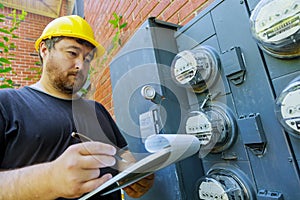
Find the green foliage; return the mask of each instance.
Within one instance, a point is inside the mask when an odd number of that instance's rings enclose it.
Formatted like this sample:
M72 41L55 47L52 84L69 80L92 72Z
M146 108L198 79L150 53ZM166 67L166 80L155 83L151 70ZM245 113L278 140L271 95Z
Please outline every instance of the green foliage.
M97 60L91 67L89 72L91 76L92 75L95 74L98 72L99 68L102 68L108 62L109 58L114 51L122 44L120 38L122 30L123 29L127 26L127 22L123 23L122 22L123 17L121 15L117 15L114 11L113 16L114 19L110 20L109 21L110 24L112 24L114 29L116 29L116 32L113 38L112 39L112 46L102 58L101 60Z
M27 14L24 10L21 14L17 14L16 10L14 10L7 16L0 14L0 68L0 88L12 88L14 87L14 83L11 79L7 78L7 74L9 74L13 73L13 70L11 66L11 60L14 60L15 55L11 53L10 52L11 49L15 49L16 47L15 43L10 40L18 37L15 33L15 31L19 28L22 21L24 21L25 18ZM5 26L6 19L7 17L11 18L11 25L9 26ZM0 3L0 9L4 8L3 4Z
M89 75L89 79L91 79L91 76L98 74L99 74L99 71L104 69L104 67L109 61L113 53L116 49L122 45L121 39L121 35L122 31L127 25L128 23L126 22L122 23L123 19L122 15L117 15L114 11L113 15L113 19L109 20L109 23L114 26L112 27L116 30L115 34L112 39L111 43L112 47L108 49L106 53L101 59L102 60L98 59L95 60L90 68ZM82 89L81 91L84 95L88 93L89 91L85 89Z
M116 48L122 44L120 38L122 29L123 29L127 26L127 22L123 23L122 22L122 17L123 19L122 15L117 15L114 11L113 15L114 19L110 20L109 19L109 23L113 25L114 29L116 29L116 32L112 40L113 46L114 47L110 50L112 51L116 49Z
M96 66L98 67L96 68L101 68L108 62L110 55L122 44L120 38L122 30L123 29L127 26L127 22L123 23L122 24L122 19L123 19L122 15L117 15L114 11L113 16L114 19L110 20L109 21L110 24L112 24L114 29L116 29L116 32L111 42L112 42L112 48L110 48L104 56L103 56L101 61L97 60L97 62L93 65ZM93 74L97 73L97 69L96 69L93 67L91 67L90 70L90 74Z

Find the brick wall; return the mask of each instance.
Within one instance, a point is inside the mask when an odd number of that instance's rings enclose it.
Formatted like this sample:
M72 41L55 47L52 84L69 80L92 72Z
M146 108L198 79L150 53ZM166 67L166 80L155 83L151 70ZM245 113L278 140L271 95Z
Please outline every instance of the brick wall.
M36 39L40 36L44 28L49 22L54 19L36 14L28 13L25 19L21 24L20 28L14 33L20 37L12 40L18 48L10 50L10 53L16 54L15 59L12 63L13 73L7 77L13 80L16 85L16 88L31 84L37 81L39 77L36 70L32 69L41 67L35 63L40 61L39 60L38 54L34 48L34 44ZM67 13L67 7L66 0L62 2L61 17ZM1 9L0 12L6 16L11 13L13 9L5 7L2 11ZM1 27L3 25L10 27L11 23L11 18L7 17L5 24L1 23ZM21 11L17 9L17 13L21 13Z
M214 0L113 0L109 1L101 0L85 0L84 2L85 16L86 20L91 24L95 32L95 37L105 48L109 49L112 38L116 32L108 21L113 18L112 14L115 12L119 15L123 15L123 21L128 23L121 38L122 38L123 44L147 18L152 17L165 21L181 25L184 25L197 15L203 8L210 4ZM93 84L95 88L91 97L100 102L108 109L111 114L113 113L112 91L110 81L109 70L109 66L104 66L97 75L98 78L94 80Z
M36 76L36 72L30 69L38 66L35 63L39 60L38 55L34 48L34 42L41 32L41 27L44 27L46 23L50 22L50 19L38 15L34 15L30 13L28 13L25 19L25 21L21 22L19 29L14 32L19 38L10 40L14 42L17 47L14 49L10 49L10 53L16 54L15 59L12 63L13 73L7 77L14 81L16 85L21 86L30 84L35 80L26 80L29 78ZM13 9L9 8L3 8L2 13L6 16L11 13ZM5 24L0 24L6 26L11 27L11 18L7 17ZM18 10L17 13L21 13Z

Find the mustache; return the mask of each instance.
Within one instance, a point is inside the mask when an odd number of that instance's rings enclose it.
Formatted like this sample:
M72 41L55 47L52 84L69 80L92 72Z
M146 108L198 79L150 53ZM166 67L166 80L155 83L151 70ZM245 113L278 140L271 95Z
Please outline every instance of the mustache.
M72 71L67 73L69 74L67 75L73 75L77 78L83 79L84 77L84 75L82 71Z

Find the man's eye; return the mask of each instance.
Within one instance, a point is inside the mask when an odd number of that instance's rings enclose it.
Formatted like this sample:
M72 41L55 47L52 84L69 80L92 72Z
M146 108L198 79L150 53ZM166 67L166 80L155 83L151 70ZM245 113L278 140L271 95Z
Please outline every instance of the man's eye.
M75 57L77 56L77 53L72 51L69 51L67 52L70 56Z

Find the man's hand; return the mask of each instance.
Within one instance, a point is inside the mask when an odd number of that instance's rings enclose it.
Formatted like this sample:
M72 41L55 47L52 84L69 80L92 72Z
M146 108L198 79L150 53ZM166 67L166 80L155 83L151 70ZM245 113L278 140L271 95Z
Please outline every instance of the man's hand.
M128 186L122 189L127 193L128 197L129 196L133 198L138 198L145 194L152 186L154 182L154 174L152 174L148 176Z
M112 166L117 162L113 156L116 152L116 150L113 146L106 144L98 142L85 142L70 146L62 155L52 162L52 166L53 170L51 179L58 196L69 198L79 197L83 194L91 191L98 187L111 178L113 176L110 174L106 174L99 178L100 172L100 168Z

